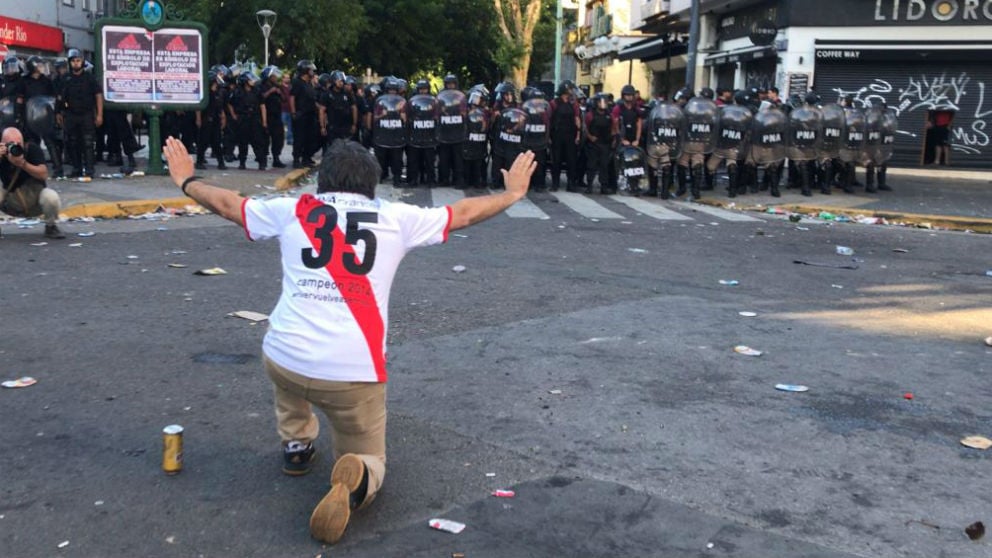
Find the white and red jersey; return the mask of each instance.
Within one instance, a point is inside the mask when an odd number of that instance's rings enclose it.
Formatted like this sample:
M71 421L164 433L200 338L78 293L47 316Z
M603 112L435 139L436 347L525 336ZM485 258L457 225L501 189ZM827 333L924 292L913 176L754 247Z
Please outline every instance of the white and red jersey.
M263 352L277 364L299 374L316 379L337 381L386 382L385 352L388 323L388 304L392 282L402 258L413 248L447 241L451 220L451 207L424 208L346 193L325 193L292 199L246 200L242 206L246 234L250 240L278 237L280 241L283 275L281 296L269 319L270 326L263 343Z

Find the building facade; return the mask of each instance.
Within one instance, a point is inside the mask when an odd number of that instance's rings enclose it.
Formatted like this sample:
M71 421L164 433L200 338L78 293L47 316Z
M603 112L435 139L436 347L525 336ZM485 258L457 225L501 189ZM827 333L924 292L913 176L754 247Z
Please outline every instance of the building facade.
M650 70L639 60L619 60L619 53L630 45L643 39L642 34L633 27L639 24L639 10L634 7L642 0L592 0L579 7L579 26L575 44L570 44L569 48L577 60L576 83L591 95L600 92L612 93L617 96L624 85L631 84L646 97L650 90Z
M940 113L954 117L950 126L951 166L962 168L992 168L992 91L985 92L992 83L992 0L702 0L695 89L706 85L715 88L778 87L783 98L815 89L827 103L849 95L859 107L884 102L899 114L900 126L893 163L902 166L917 166L932 163L933 148L929 126ZM687 31L692 0L672 0L660 25L647 20L641 30L660 36Z
M61 56L70 48L79 48L88 59L92 59L95 43L93 30L95 21L118 12L119 0L0 0L0 51L11 52L22 57L36 55L47 57Z

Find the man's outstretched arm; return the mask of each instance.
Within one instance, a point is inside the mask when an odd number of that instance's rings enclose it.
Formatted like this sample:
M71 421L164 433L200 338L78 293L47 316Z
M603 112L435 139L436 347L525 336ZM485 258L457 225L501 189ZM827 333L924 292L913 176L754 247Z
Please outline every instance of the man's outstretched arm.
M509 170L501 170L506 191L485 196L464 198L452 205L452 218L450 230L460 229L488 219L501 212L525 196L529 188L530 179L537 165L534 160L535 156L530 150L518 156Z
M168 163L170 175L175 185L182 188L185 182L184 194L191 198L212 212L243 227L242 205L244 198L235 192L207 184L199 179L187 181L190 177L194 176L194 163L182 142L170 136L166 141L163 153Z

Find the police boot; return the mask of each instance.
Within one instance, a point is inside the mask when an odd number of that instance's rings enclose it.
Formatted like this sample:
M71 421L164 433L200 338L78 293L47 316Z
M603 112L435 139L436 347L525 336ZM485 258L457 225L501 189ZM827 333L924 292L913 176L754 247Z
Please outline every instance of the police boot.
M703 164L692 166L692 174L691 193L693 200L701 199L701 189L703 178Z
M727 167L728 181L728 197L732 198L736 198L739 178L737 165L730 165Z
M887 165L882 165L877 167L877 189L881 191L892 191L892 188L886 184L886 177Z
M834 176L834 171L832 163L828 162L819 169L820 173L820 193L826 195L831 195L831 187Z
M766 166L765 173L765 181L769 186L771 195L774 197L780 197L781 195L779 188L780 176L782 166L778 165L774 165L770 168Z
M673 179L673 170L670 164L662 167L661 174L659 181L658 190L657 194L660 199L671 199L671 191Z
M714 190L714 176L708 169L704 164L703 168L703 172L704 180L701 189L708 191Z
M853 194L854 190L852 184L854 180L855 167L853 163L845 163L843 168L842 187L845 193Z
M866 167L866 172L865 189L866 193L877 193L874 183L875 183L875 165L870 163Z
M678 187L675 194L676 197L680 197L686 194L687 191L688 169L681 165L677 165L677 173Z
M658 173L652 172L648 172L648 180L649 186L646 195L650 197L656 197L658 194L659 182L659 178Z
M762 173L762 177L759 186L759 191L766 191L769 189L771 178L771 174L769 171L769 165L765 165L764 172Z
M95 156L93 144L94 138L91 136L84 136L84 146L83 150L84 154L83 160L84 158L83 176L91 178L94 176Z
M787 182L786 189L791 189L795 188L799 185L800 181L800 173L797 168L797 163L791 160L790 159L788 169L788 178Z
M811 162L807 161L797 163L799 174L799 179L801 183L801 193L803 196L810 197L812 196L811 185L812 179L810 166Z
M135 170L136 166L136 162L133 155L126 155L126 163L121 167L120 172L123 174L128 175L132 174ZM205 163L204 166L205 169Z

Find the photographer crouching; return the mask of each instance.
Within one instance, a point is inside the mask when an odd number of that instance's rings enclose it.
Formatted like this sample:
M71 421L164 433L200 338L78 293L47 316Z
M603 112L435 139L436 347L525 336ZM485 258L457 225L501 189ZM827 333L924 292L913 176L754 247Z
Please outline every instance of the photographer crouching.
M35 217L43 214L46 223L44 237L52 239L66 238L56 224L61 205L58 193L47 187L46 182L48 175L44 152L36 143L25 143L21 132L17 128L9 127L4 129L0 138L0 179L2 186L0 193L0 211L14 217Z

